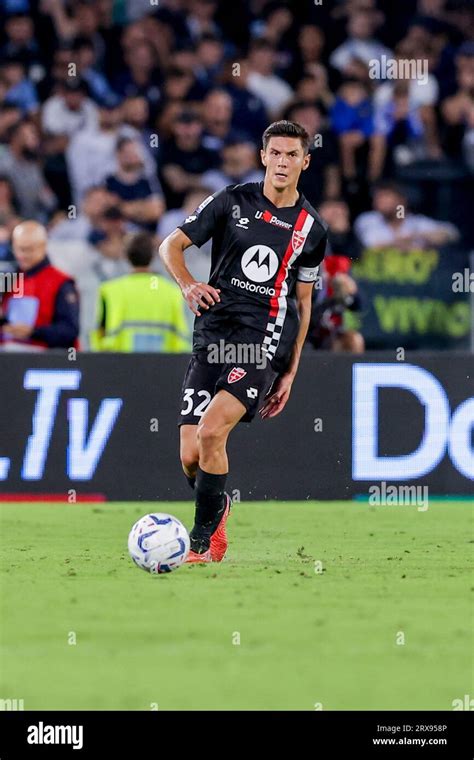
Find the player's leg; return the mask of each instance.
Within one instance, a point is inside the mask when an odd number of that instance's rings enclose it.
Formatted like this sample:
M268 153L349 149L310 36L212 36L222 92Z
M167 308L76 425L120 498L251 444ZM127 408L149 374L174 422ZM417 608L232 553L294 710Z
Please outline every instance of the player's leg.
M193 555L202 555L206 560L211 546L211 538L227 517L230 507L230 499L224 491L228 472L228 462L226 450L227 439L231 431L247 411L243 403L225 390L219 390L210 403L199 422L197 430L197 439L199 458L199 464L196 475L196 500L195 523L190 535ZM221 559L225 552L227 541L221 551L219 545L225 536L215 536L213 550L214 558ZM225 524L220 532L225 531Z
M180 458L183 471L188 482L191 488L195 488L195 483L196 473L199 462L199 454L197 438L197 424L184 424L180 426Z
M190 487L194 489L196 472L199 459L197 440L197 426L215 391L215 385L220 373L220 365L206 362L206 355L192 354L183 382L181 396L181 408L178 422L180 429L180 455L183 471Z
M197 426L197 440L199 455L199 467L207 472L219 475L228 473L228 462L226 450L227 439L230 432L245 414L247 410L243 403L228 391L222 389L217 392Z

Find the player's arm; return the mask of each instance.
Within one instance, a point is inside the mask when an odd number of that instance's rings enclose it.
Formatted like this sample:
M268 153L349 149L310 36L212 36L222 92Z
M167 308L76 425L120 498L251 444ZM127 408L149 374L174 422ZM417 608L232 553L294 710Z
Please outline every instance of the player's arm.
M192 312L199 317L201 313L198 306L206 310L216 302L220 300L219 291L208 284L195 281L185 264L184 250L194 243L182 230L178 228L164 239L159 248L159 255L165 267L181 289L182 294Z
M219 290L206 283L196 282L185 265L184 250L192 244L200 247L215 234L216 230L224 223L229 214L229 205L226 187L205 199L192 215L188 216L178 228L163 241L159 249L160 256L167 270L178 284L189 307L196 316L200 316L199 307L207 310L220 300Z
M297 282L296 287L296 298L299 317L299 330L293 348L290 361L286 372L278 378L274 390L266 400L260 411L262 419L273 417L280 413L283 409L289 397L294 379L296 375L300 360L301 354L308 330L310 322L312 307L312 295L314 282Z

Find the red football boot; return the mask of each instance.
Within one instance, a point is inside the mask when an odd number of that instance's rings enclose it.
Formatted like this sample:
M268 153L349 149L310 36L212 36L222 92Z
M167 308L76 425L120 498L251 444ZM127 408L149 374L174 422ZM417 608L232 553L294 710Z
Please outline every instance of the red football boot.
M228 540L226 530L226 524L232 504L231 498L227 493L225 494L226 502L224 513L216 529L212 535L210 541L210 554L213 562L221 562L223 559L226 553L228 545Z

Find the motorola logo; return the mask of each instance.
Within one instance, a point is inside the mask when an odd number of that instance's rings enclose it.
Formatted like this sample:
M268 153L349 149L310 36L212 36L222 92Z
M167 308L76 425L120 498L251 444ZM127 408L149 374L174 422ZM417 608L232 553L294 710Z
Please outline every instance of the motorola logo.
M278 270L279 260L277 255L274 250L265 245L254 245L247 249L242 256L241 267L244 274L250 281L260 283L265 282L273 278Z

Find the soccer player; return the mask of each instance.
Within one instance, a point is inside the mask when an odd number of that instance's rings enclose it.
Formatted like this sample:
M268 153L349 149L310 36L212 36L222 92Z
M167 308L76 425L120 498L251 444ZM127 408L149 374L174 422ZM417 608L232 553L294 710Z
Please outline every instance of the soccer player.
M196 491L195 523L190 534L191 544L188 562L222 561L227 548L226 523L232 501L224 489L229 468L226 450L227 437L239 421L251 421L259 408L262 419L268 419L280 413L288 401L309 324L313 287L327 244L327 226L297 188L299 176L309 165L309 135L303 127L294 122L276 121L265 130L262 140L261 161L266 170L263 182L231 185L208 197L160 246L160 255L166 267L179 286L188 305L195 315L192 356L184 379L180 420L180 450L182 467L189 483ZM210 282L196 282L185 265L184 250L193 244L199 247L212 237Z

